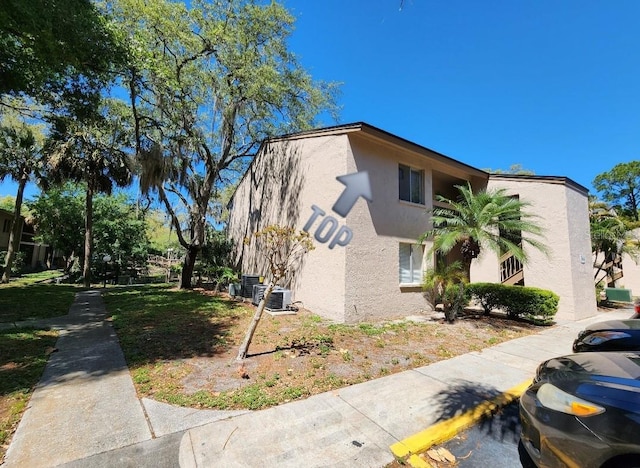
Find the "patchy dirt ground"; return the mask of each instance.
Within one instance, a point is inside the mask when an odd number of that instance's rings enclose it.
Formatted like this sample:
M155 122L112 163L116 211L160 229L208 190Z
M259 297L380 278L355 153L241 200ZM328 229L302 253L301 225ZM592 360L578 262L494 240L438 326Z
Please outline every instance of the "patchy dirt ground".
M131 369L139 394L171 403L199 407L258 409L414 368L469 352L478 350L541 330L538 326L494 316L468 315L451 324L444 322L440 313L381 323L363 323L354 325L334 324L303 309L292 315L263 315L249 350L249 355L241 370L234 359L255 309L251 304L241 304L224 335L225 346L219 346L213 354L160 362Z

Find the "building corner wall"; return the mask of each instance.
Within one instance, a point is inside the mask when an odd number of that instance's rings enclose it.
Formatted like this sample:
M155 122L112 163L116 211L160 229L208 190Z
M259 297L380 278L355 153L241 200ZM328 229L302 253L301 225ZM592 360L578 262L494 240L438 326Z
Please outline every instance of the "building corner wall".
M234 259L238 269L245 273L266 274L266 262L263 256L255 250L255 244L245 245L243 240L252 233L272 224L292 227L301 231L313 213L312 205L331 215L332 206L344 187L335 177L335 173L346 166L347 137L343 135L333 135L271 142L265 145L250 167L238 186L232 200L231 212L227 227L228 236L234 241ZM323 218L319 216L309 231L312 236L315 248L303 256L294 273L288 277L284 285L292 290L292 297L299 305L327 318L340 322L345 322L345 255L344 248L329 249L326 244L321 244L313 237Z
M546 254L532 247L524 248L530 260L524 267L525 285L549 290L554 292L560 296L559 309L555 318L560 321L567 320L578 320L594 315L597 311L591 260L590 228L588 214L588 195L565 183L551 182L534 178L517 180L490 178L488 187L492 189L505 188L509 194L518 195L522 201L530 203L529 211L538 217L537 221L544 230L543 244L548 248ZM498 257L492 252L485 252L480 260L476 272L472 266L472 281L483 281L500 282Z

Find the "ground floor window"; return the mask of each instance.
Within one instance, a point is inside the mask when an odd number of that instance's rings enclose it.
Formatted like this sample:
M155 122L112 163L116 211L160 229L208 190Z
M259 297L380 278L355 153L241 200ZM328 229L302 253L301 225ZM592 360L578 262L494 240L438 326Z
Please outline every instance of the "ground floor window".
M400 243L399 248L399 280L401 284L418 284L422 283L423 275L423 267L422 267L424 252L424 246L418 244Z

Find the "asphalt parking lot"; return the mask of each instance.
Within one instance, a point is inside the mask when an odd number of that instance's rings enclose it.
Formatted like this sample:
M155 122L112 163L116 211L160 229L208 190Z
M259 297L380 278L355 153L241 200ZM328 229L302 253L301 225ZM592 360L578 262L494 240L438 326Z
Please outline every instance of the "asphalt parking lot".
M520 434L519 406L517 401L501 409L490 418L481 421L469 429L462 432L441 446L456 456L456 468L475 468L481 466L490 466L494 468L512 468L520 466L527 468L536 468L526 457L522 461L519 453L518 446Z

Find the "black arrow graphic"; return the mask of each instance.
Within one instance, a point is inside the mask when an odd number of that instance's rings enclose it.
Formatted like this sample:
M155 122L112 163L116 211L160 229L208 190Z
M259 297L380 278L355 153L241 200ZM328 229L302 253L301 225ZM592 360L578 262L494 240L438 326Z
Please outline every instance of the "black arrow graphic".
M360 196L371 202L372 201L372 197L369 178L367 172L363 171L336 177L339 182L343 183L346 187L332 208L332 210L341 216L346 217Z

